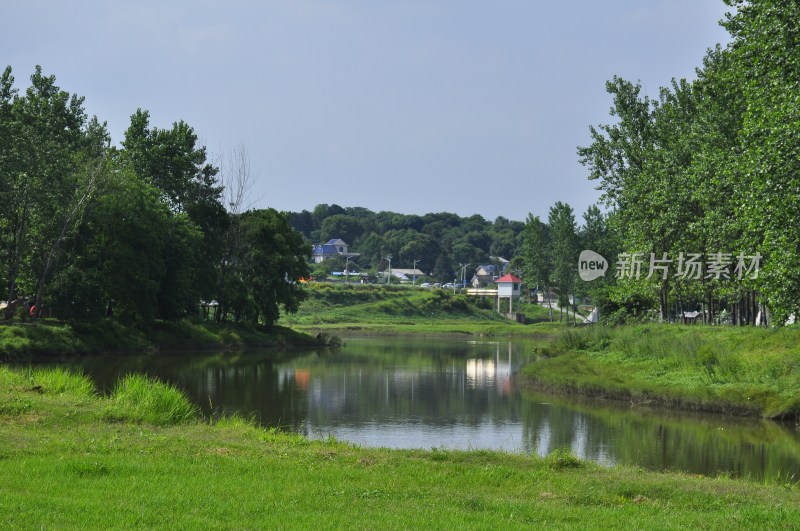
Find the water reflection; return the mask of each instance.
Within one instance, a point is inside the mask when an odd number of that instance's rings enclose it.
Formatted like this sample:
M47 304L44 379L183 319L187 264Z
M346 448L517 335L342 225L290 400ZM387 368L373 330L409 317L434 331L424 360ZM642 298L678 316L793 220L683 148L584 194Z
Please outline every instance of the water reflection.
M145 372L183 388L208 416L234 412L254 416L264 425L317 437L332 436L362 445L407 448L489 448L545 455L558 448L570 448L581 457L607 464L634 464L653 469L673 469L706 474L724 473L785 481L800 481L800 434L796 428L765 421L647 411L613 403L588 402L522 392L516 380L521 367L532 360L533 344L403 338L379 339L349 339L340 351L273 352L207 355L155 355L108 360L87 358L77 364L93 377L101 389L110 389L120 375L130 372Z

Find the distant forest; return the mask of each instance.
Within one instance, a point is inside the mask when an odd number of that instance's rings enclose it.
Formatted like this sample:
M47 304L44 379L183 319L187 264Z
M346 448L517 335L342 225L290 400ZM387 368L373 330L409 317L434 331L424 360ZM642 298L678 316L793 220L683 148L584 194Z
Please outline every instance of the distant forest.
M350 261L352 265L364 270L380 271L388 267L387 256L391 256L393 267L410 269L418 259L416 267L437 280L452 280L461 264L470 264L474 270L478 265L492 263L495 256L509 260L519 253L524 223L500 217L491 222L478 215L463 217L446 212L421 215L409 215L391 212L376 212L360 207L342 207L338 205L319 204L311 211L289 212L289 223L310 242L316 244L339 238L349 244L350 250L361 254ZM337 261L329 261L328 267L344 267Z
M503 260L512 262L511 267L521 276L523 266L522 255L524 246L526 222L510 220L502 216L490 221L477 214L468 217L446 212L412 215L384 211L374 212L364 207L342 207L338 205L320 204L310 211L288 212L289 223L312 244L324 243L332 239L343 239L349 246L349 250L360 255L350 260L349 268L370 272L383 271L388 267L387 257L391 257L392 267L411 269L416 260L416 267L435 280L446 282L457 277L462 267L467 266L466 277L468 281L479 265L500 265ZM601 231L605 218L594 205L584 215L584 226L577 226L572 209L567 204L559 203L554 208L556 217L563 212L577 246L589 226L590 230ZM345 265L343 259L331 259L318 266L318 272L342 271ZM546 239L541 242L542 246L550 246L550 225L540 224Z

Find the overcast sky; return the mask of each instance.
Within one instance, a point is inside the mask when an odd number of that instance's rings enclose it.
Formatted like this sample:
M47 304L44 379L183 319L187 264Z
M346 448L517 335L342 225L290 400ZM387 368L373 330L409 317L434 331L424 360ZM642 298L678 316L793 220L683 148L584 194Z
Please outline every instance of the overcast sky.
M526 0L176 0L113 1L109 0L2 0L3 29L0 33L0 62L13 68L18 87L24 90L37 63L65 90L86 97L85 110L108 124L114 143L119 143L136 108L150 110L152 126L167 127L181 119L192 125L213 157L223 157L240 144L246 148L257 183L252 193L255 206L298 211L323 203L413 214L444 212L524 220L529 211L546 219L548 208L559 199L572 205L578 216L599 197L576 155L576 146L589 144L588 125L609 122L610 99L603 84L614 75L641 82L651 98L674 77L692 78L707 49L730 38L718 23L727 9L721 0L586 0L561 2Z

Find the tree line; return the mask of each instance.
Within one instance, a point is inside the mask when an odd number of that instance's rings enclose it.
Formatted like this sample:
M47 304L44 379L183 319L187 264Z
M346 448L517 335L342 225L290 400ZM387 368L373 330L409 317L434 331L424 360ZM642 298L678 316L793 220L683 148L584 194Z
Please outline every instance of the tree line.
M113 146L105 123L86 115L83 98L58 88L55 78L36 67L29 86L22 94L15 86L11 67L6 67L0 79L0 300L9 301L4 317L26 313L69 319L94 319L110 316L130 322L158 319L173 320L202 311L201 301L221 320L245 320L270 325L278 318L280 307L292 312L304 297L295 280L308 275L307 259L310 249L299 233L291 228L287 215L271 209L242 211L243 197L248 185L246 156L225 174L209 160L192 127L180 120L164 130L150 125L149 112L139 109L132 116L120 147Z
M694 81L674 80L653 99L642 93L642 85L615 76L605 87L613 101L610 113L615 122L591 128L591 144L578 148L578 156L598 185L609 211L608 224L616 236L612 260L625 272L597 293L610 311L632 314L656 307L662 320L682 308L701 308L707 321L723 313L735 323L753 322L762 303L768 308L775 322L781 323L800 310L800 141L800 3L784 0L725 0L732 10L721 23L731 35L731 43L708 50ZM636 277L638 268L656 270L656 275ZM699 262L701 274L680 274Z
M387 257L391 257L393 268L412 268L415 262L417 267L436 280L447 282L458 276L460 269L466 265L468 278L479 265L498 263L498 258L509 260L518 254L522 241L523 222L498 217L493 221L488 221L479 215L463 217L447 212L412 215L384 211L374 212L364 207L344 207L334 204L318 204L313 210L289 213L290 224L312 243L324 243L332 239L342 239L359 255L350 260L348 266L351 270L356 267L364 271L382 271L388 267ZM344 260L327 260L317 268L320 273L333 270L341 271L345 268Z

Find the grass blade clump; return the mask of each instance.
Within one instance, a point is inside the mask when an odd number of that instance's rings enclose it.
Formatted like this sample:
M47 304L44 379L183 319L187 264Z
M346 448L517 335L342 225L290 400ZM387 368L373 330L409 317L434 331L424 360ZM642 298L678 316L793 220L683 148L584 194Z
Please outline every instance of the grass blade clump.
M95 385L89 377L81 373L76 373L56 366L55 368L37 369L31 371L26 375L29 381L32 389L40 390L44 394L50 394L54 395L69 394L84 397L92 397L95 393Z
M119 380L109 399L110 403L107 414L111 418L130 421L143 422L158 425L177 424L191 421L198 417L198 409L183 392L172 386L145 375L137 374L129 374Z
M556 448L544 458L545 463L551 470L560 470L572 468L583 468L586 464L570 450L566 448Z
M67 394L85 398L92 397L95 393L95 386L89 377L84 374L75 372L59 367L52 368L24 369L14 369L6 367L0 367L0 388L14 391L35 392L45 395L60 395Z

